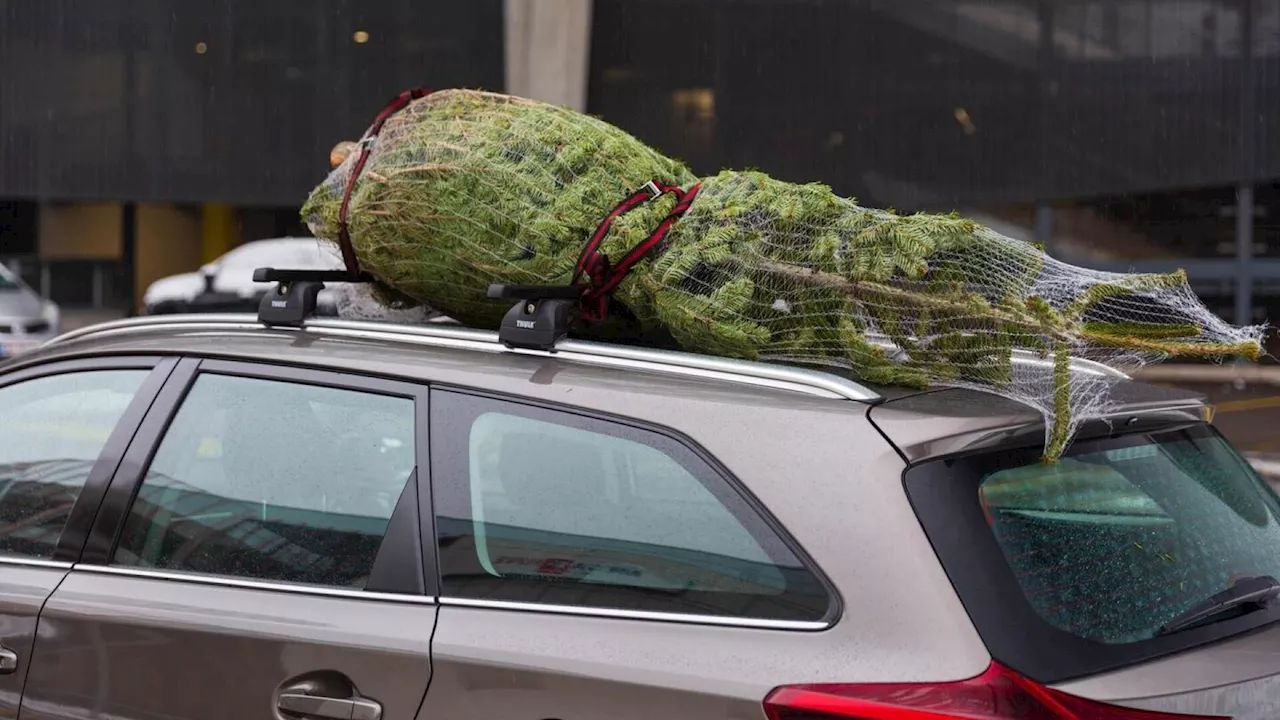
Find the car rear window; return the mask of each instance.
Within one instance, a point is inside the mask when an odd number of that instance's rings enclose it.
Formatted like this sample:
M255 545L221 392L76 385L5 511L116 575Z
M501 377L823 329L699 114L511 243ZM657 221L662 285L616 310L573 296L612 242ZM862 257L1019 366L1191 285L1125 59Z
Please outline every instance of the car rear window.
M1280 578L1280 500L1227 441L1209 426L1196 424L1170 430L1080 442L1057 464L1044 464L1034 449L1006 450L924 463L908 471L907 487L940 556L992 651L1047 682L1114 668L1212 640L1280 618L1277 609L1225 615L1221 621L1174 632L1164 630L1173 619L1242 578L1261 576Z

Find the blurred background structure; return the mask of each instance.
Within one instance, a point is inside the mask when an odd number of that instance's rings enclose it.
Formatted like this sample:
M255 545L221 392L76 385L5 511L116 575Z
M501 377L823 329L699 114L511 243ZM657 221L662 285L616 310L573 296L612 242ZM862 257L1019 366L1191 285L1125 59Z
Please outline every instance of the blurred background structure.
M723 167L756 167L788 180L822 181L866 204L908 210L958 210L1013 236L1044 242L1052 253L1076 264L1128 270L1186 268L1200 294L1227 319L1248 323L1280 315L1280 8L1278 0L573 0L0 0L0 258L65 310L123 314L136 310L147 284L164 276L191 271L246 240L304 234L296 208L327 171L328 150L338 141L356 138L386 101L405 88L466 86L525 94L597 113L706 174Z

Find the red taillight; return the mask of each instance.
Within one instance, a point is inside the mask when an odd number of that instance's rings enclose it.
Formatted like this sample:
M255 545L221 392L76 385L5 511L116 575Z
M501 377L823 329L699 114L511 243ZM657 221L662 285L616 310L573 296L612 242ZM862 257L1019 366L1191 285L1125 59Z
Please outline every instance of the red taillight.
M778 688L765 700L765 711L770 720L833 720L844 718L863 720L1230 720L1222 717L1180 715L1127 708L1075 697L1038 684L995 662L984 673L968 680L944 683L794 685Z

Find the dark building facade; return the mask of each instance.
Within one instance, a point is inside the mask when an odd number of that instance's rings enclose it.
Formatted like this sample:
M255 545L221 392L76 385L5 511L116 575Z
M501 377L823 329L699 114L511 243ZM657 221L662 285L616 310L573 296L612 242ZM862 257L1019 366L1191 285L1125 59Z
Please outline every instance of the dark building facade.
M0 158L0 197L296 206L327 168L328 153L335 142L357 136L386 101L400 89L431 82L501 88L503 51L502 0L469 0L463 4L415 0L39 0L0 0Z
M1229 317L1260 320L1280 288L1280 0L648 0L595 0L592 10L587 108L703 172L752 166L788 180L825 182L871 206L967 212L1009 234L1041 240L1063 258L1104 268L1187 268L1197 287ZM504 88L504 3L500 0L455 3L419 0L145 0L107 3L90 0L0 0L0 201L40 204L101 202L234 206L241 225L258 209L270 215L257 234L297 232L291 213L325 172L329 147L358 135L389 97L411 86Z
M708 173L721 166L757 167L791 180L822 180L868 204L909 209L962 210L1003 229L1045 242L1056 255L1085 264L1122 270L1186 267L1198 289L1226 315L1250 321L1271 314L1271 297L1280 293L1280 192L1280 1L1271 0L897 0L696 2L657 0L643 4L597 2L590 88L593 109Z

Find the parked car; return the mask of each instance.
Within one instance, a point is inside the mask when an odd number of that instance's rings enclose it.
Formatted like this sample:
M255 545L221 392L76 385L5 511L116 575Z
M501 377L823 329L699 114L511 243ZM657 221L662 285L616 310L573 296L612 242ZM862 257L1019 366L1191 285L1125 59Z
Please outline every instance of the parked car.
M60 308L56 303L44 298L4 265L0 263L0 360L11 358L30 350L61 332Z
M253 282L253 271L260 267L282 267L304 269L341 269L343 265L340 256L315 238L299 237L285 237L251 241L238 246L194 272L169 276L153 282L144 293L142 315L200 312L256 312L258 304L271 284ZM319 312L323 315L334 315L333 288L322 291Z
M298 326L267 327L255 316L170 315L127 319L70 332L0 370L0 670L0 713L27 718L300 718L489 720L511 718L861 720L1274 718L1280 709L1279 505L1237 451L1214 428L1199 396L1115 377L1115 416L1086 424L1060 463L1043 464L1041 415L995 395L960 389L912 390L858 384L831 372L567 339L550 350L510 349L495 333L458 327L310 319ZM1045 371L1027 358L1020 371Z

